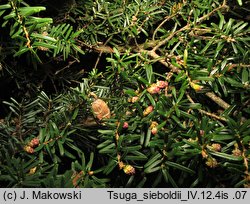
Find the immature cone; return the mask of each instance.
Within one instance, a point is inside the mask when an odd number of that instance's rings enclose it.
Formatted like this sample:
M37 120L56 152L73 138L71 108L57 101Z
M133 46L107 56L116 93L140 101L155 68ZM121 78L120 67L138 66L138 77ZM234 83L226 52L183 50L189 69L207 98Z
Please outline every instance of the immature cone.
M129 126L128 122L124 122L123 127L123 129L127 129Z
M216 159L212 158L208 158L206 162L206 165L211 168L214 168L218 166L218 163Z
M39 145L40 142L38 138L34 138L30 141L29 145L30 147L34 147L38 145Z
M133 166L129 165L125 165L123 168L123 170L125 173L126 174L130 175L135 174L135 168Z
M217 143L215 143L211 145L213 150L219 152L221 151L221 145Z
M147 107L143 112L143 116L145 116L149 114L153 111L154 107L151 105Z
M168 82L160 80L161 81L157 81L156 85L158 86L156 87L162 88L160 89L167 87L168 86Z
M34 153L34 149L30 146L26 145L24 148L24 152L25 151L28 153L33 154Z
M158 125L159 124L155 121L152 121L151 126L150 124L151 133L154 135L156 135L158 131L157 127Z
M150 127L150 129L152 129L156 127L157 125L158 127L158 123L156 121L152 121Z
M200 130L200 132L199 130L200 136L204 136L205 132L204 130Z
M139 97L137 96L135 96L131 98L131 102L134 103L138 101Z
M153 129L152 127L151 133L154 135L156 135L158 131L158 130L155 126Z
M153 83L155 84L151 84L151 85L148 89L147 87L147 91L151 94L155 94L160 92L160 88L156 85L158 84Z
M92 104L92 109L94 114L96 118L100 120L105 119L109 119L110 117L110 110L108 106L103 100L99 99L95 100Z

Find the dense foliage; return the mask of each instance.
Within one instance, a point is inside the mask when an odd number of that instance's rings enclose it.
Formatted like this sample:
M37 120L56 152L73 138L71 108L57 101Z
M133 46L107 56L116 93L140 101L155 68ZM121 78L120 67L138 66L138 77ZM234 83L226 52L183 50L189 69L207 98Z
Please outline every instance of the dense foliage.
M0 91L1 112L0 129L0 187L250 187L249 165L250 151L250 52L249 1L233 0L184 0L180 1L162 0L87 0L49 1L9 0L0 2Z

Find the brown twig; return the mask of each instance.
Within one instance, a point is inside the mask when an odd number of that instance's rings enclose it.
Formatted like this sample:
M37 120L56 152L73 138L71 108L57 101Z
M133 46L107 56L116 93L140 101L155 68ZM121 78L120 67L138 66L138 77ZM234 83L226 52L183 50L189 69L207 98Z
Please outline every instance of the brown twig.
M155 40L155 36L158 31L163 25L164 24L178 14L176 13L173 14L169 16L166 16L164 20L158 25L154 32L152 37L153 41Z
M248 165L249 167L248 162L248 158L246 154L247 154L246 151L247 151L245 147L243 146L242 142L240 142L243 148L241 149L243 149L242 156L244 161L245 171L245 177L249 184L250 180L249 181L250 178L249 170Z
M247 154L247 150L242 142L241 137L240 135L235 135L237 136L239 140L237 142L238 146L241 148L242 152L241 154L243 158L243 162L245 167L245 179L247 183L246 185L245 183L246 187L250 187L248 186L250 182L249 166Z
M171 33L168 37L158 43L152 50L153 52L154 50L154 52L158 49L163 45L165 44L178 33L184 31L184 30L188 30L191 26L192 25L188 24L187 25L176 31Z
M226 4L226 0L224 0L222 4L223 5L221 5L213 10L207 14L203 16L197 20L197 23L200 23L205 20L214 13L219 10L226 8L228 8L228 6Z
M46 145L61 138L63 137L59 135L60 136L56 136L58 137L52 139L52 138L49 140L42 143L45 145Z
M23 18L18 12L18 10L15 4L11 1L11 4L13 8L14 9L16 14L18 18L18 20L25 34L25 36L27 40L26 46L29 48L31 48L31 44L30 46L31 41L29 35L29 33L27 29L23 20Z
M153 50L149 51L149 50L140 49L139 52L140 53L144 53L148 55L154 59L155 59L165 66L171 69L171 72L179 73L180 71L181 70L177 67L166 61L165 58L164 58L159 55Z
M212 92L208 92L204 94L216 103L221 107L224 109L227 109L231 106L219 97L217 96Z
M72 61L69 61L68 64L69 65L67 65L61 69L55 72L55 75L59 74L59 73L68 68L70 68L70 66L76 62L80 62L76 59Z
M173 37L177 34L185 30L186 30L190 29L192 24L190 23L187 24L187 25L174 32L171 33L168 37L161 41L154 47L152 51L155 51L161 47L161 46L165 44ZM201 22L205 20L209 17L214 13L217 12L217 11L228 7L226 4L226 0L224 0L222 4L223 5L221 5L213 10L207 14L203 16L198 19L197 18L196 24L200 24Z
M211 113L201 109L198 109L199 112L213 118L218 119L216 120L226 121L226 118L219 116L213 113ZM196 103L194 101L188 93L186 93L186 95L189 101L193 104Z
M208 112L204 110L200 109L199 112L211 117L216 119L219 120L224 121L228 121L223 117L221 117L213 113Z
M95 64L94 69L96 69L101 57L104 51L105 53L106 49L102 49L102 51L101 49ZM106 41L103 46L106 48L108 46L106 46L108 42L112 39L112 36L110 36ZM112 50L108 50L111 52L113 51L112 48L108 47L108 48Z
M237 67L246 68L250 68L250 64L244 64L240 63L238 64L230 64L228 70L226 71L230 72L233 68Z

